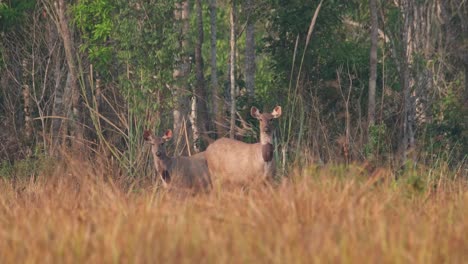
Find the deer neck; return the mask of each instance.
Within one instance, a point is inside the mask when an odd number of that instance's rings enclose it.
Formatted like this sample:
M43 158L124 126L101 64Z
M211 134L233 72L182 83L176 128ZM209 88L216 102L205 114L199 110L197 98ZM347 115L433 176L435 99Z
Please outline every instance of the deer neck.
M264 132L263 131L260 135L260 140L262 152L262 157L265 163L266 162L271 162L273 158L273 150L274 150L272 142L272 137L271 135Z
M170 180L170 169L172 165L172 160L164 154L160 157L155 159L154 161L157 167L157 170L160 175L165 182L169 182Z

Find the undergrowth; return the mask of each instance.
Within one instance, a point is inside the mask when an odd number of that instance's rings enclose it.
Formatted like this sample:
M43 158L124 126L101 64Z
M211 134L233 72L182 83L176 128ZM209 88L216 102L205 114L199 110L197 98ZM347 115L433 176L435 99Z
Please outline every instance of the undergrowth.
M211 193L185 197L159 189L142 174L140 178L116 177L117 173L96 162L69 160L64 164L57 162L34 177L0 177L0 262L5 263L116 263L200 263L309 263L313 262L382 263L462 263L468 256L468 190L465 178L447 172L443 167L429 169L421 167L406 171L396 181L394 172L386 168L369 168L358 164L295 168L278 185L247 188L215 189Z

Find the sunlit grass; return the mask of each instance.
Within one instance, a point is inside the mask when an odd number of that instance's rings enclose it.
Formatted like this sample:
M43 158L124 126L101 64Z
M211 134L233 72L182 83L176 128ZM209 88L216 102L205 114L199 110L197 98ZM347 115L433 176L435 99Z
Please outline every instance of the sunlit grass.
M447 180L439 186L414 189L409 181L392 181L390 172L383 170L371 177L358 166L298 170L277 187L233 188L187 197L159 190L149 183L131 184L131 180L114 179L109 171L73 162L65 169L57 169L49 175L18 179L6 178L0 181L0 263L210 263L388 263L463 263L468 255L468 189L463 179Z

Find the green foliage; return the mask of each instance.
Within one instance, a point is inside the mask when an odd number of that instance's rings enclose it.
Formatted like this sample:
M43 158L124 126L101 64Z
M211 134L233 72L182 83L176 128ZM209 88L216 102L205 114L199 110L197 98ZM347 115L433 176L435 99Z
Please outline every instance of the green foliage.
M430 164L425 164L409 159L406 162L397 173L397 181L395 181L395 186L403 190L406 195L411 198L415 196L442 189L444 185L450 182L456 182L458 176L455 170L451 169L449 164L442 160L438 160Z
M304 43L307 36L309 25L314 12L318 5L319 1L282 1L281 4L274 5L270 18L272 22L268 24L267 32L269 32L265 39L267 43L267 51L272 53L278 71L287 75L282 77L286 80L290 71L296 39L299 36L298 54L302 54L305 47ZM342 45L346 40L346 36L339 26L342 22L341 17L346 11L350 4L348 3L332 4L325 1L321 9L309 44L311 48L308 47L303 67L305 70L304 74L308 75L312 74L319 78L317 74L321 73L328 78L334 78L337 64L329 62L330 58L339 62L347 61L350 57L346 46L338 47L335 45ZM332 70L326 69L321 69L328 66L333 68ZM337 56L341 54L341 59Z
M172 18L174 6L172 2L149 1L144 3L132 1L85 0L74 5L73 10L74 21L80 30L84 41L80 49L87 52L89 60L95 65L95 69L102 75L117 77L123 94L129 103L129 110L136 113L140 113L147 107L154 108L162 106L155 105L151 95L171 83L172 71L174 63L174 57L178 57L176 50L178 41Z
M387 128L385 124L376 124L378 125L373 125L369 127L369 141L364 147L364 153L368 160L374 160L376 157L389 152L390 151L389 146L386 142L386 138L388 138L387 132Z
M279 104L283 99L281 95L284 95L286 90L286 84L277 81L276 71L275 65L271 57L267 56L262 56L257 59L256 67L257 71L255 77L255 96L265 104L272 106Z
M113 146L106 144L114 156L129 175L136 175L138 168L142 163L138 161L141 151L142 130L152 124L148 124L148 115L154 111L162 111L170 108L172 101L161 99L170 97L169 92L166 86L173 84L172 74L174 67L180 60L183 51L179 50L179 41L178 26L173 19L174 1L133 1L119 0L115 1L103 0L82 0L73 7L73 18L82 35L83 42L80 49L87 54L90 61L105 83L116 82L119 91L125 101L126 116L120 119L120 127L125 127L125 131L119 131L125 142L125 149L119 151ZM107 142L102 133L98 132L101 142ZM94 126L99 126L97 117L93 117ZM158 98L162 104L156 103ZM159 119L155 122L161 123Z
M410 159L408 159L400 172L400 177L401 182L399 184L404 186L407 190L407 194L411 195L421 193L425 191L428 185L429 177L427 177L427 173L421 174L418 170L417 165Z
M287 159L300 165L301 156L312 155L301 159L308 162L313 159L327 162L342 154L336 139L345 134L345 97L350 88L349 113L351 127L349 149L353 159L364 153L368 159L386 158L399 140L401 98L397 95L401 91L397 60L403 49L401 34L404 20L401 8L391 1L379 1L381 26L390 42L379 40L377 96L380 110L379 123L369 129L370 141L362 147L363 124L366 114L369 61L369 8L368 1L324 0L308 46L306 40L311 20L320 0L254 1L252 14L245 11L243 0L238 4L236 85L241 89L237 102L237 111L253 126L257 133L243 137L246 142L257 142L258 122L250 117L249 110L252 104L265 111L270 111L275 104L284 107L277 131L278 147L290 146ZM168 88L174 85L173 70L183 63L190 64L192 70L184 80L178 80L185 87L193 87L195 76L194 63L181 60L191 56L198 36L197 19L193 1L187 2L191 5L189 33L181 35L181 23L174 18L175 0L164 1L152 0L80 0L67 3L73 23L75 45L80 45L78 57L83 100L88 108L84 118L91 116L94 127L100 127L104 114L92 92L93 80L87 75L88 63L93 64L94 77L99 76L103 84L103 98L108 99L109 90L119 99L110 102L117 117L106 120L125 142L121 148L115 147L113 154L130 174L136 175L138 155L141 150L141 130L147 127L170 126L174 96ZM54 100L53 82L56 66L64 60L50 57L50 36L58 37L54 51L63 52L59 36L47 28L54 18L42 10L44 2L31 0L12 0L0 2L0 32L7 37L0 47L0 61L0 71L7 76L6 85L21 85L21 60L30 57L30 75L35 79L31 86L43 89L31 91L38 101L32 108L35 124L39 126L38 107L44 116L51 114ZM409 66L412 79L428 68L433 77L445 85L431 91L434 111L433 122L423 129L417 123L416 134L417 148L423 148L425 163L466 159L468 135L467 122L461 122L467 114L460 99L462 79L457 68L460 62L450 63L453 57L442 54L445 50L435 51L431 56L443 55L439 61L416 48ZM217 1L217 66L220 95L229 102L229 2ZM248 98L244 92L245 28L246 20L255 21L256 51L255 99ZM210 79L210 24L208 2L203 2L204 40L202 51L206 80ZM0 103L19 96L20 92L16 89L13 97L2 89ZM420 178L408 172L413 185L418 189ZM162 120L147 120L154 111L159 111ZM95 133L103 145L107 135L101 131ZM444 30L439 22L434 22L435 26L429 32ZM16 63L6 75L3 68L10 62ZM181 40L189 40L188 49L181 50ZM18 38L21 42L18 49L6 50L13 46ZM26 165L17 164L19 171L30 171ZM207 80L207 103L211 103L209 83ZM50 126L42 118L45 134ZM8 174L11 168L4 164L1 168ZM38 18L32 28L29 18ZM459 20L454 17L451 23L460 24ZM23 40L33 35L35 41ZM452 30L460 26L446 25ZM1 110L0 115L5 116L6 110ZM337 86L337 73L341 84ZM336 171L340 175L348 172ZM382 95L383 85L386 93Z
M156 107L162 107L147 99L158 90L162 90L167 85L172 83L172 71L176 62L179 61L181 51L177 50L177 45L179 41L177 35L177 30L172 19L174 3L166 1L163 3L159 1L148 1L144 3L138 3L123 1L117 1L116 4L118 12L114 17L115 25L115 29L113 36L117 52L117 57L122 67L127 70L120 75L123 92L128 98L130 104L130 109L140 113L139 107L143 108L148 107L153 109Z
M286 118L280 121L281 125L282 143L286 145L297 144L295 148L305 148L301 150L295 149L293 161L299 158L299 153L308 151L309 145L304 143L309 141L312 134L318 135L313 130L319 128L317 123L325 123L327 128L333 128L326 132L322 131L331 142L345 133L345 112L343 96L347 96L347 91L351 88L349 113L353 123L361 114L367 84L369 68L369 43L362 31L351 34L348 28L343 26L343 18L350 13L349 8L356 6L353 1L337 1L333 3L324 1L310 38L310 42L306 46L306 41L312 17L320 1L283 1L274 4L264 39L266 43L264 51L272 55L269 65L273 76L270 80L270 87L266 87L266 95L274 95L277 102L267 102L272 103L282 102ZM328 86L323 83L337 83L337 74L341 78L340 85ZM325 149L331 148L322 144L327 142L320 142L321 147Z
M39 155L39 156L31 158L15 161L13 164L5 160L0 163L0 177L5 178L25 178L38 175L43 173L47 175L53 171L56 161L51 158L44 155Z
M113 57L113 49L110 45L110 36L113 28L112 15L114 8L113 4L107 0L83 0L74 5L72 9L73 19L82 34L83 42L80 48L81 51L86 51L90 60L101 74L105 73Z
M0 177L11 177L11 176L13 173L13 166L6 160L5 160L0 163Z
M36 2L35 0L13 0L8 2L8 4L0 1L0 31L5 32L5 31L18 29L22 24L27 16L27 13L31 11L35 8Z
M428 124L422 135L423 141L424 151L437 159L443 159L451 162L455 162L466 158L468 151L468 129L467 124L463 122L466 117L466 111L463 107L461 98L456 95L451 89L447 95L441 98L434 106L434 119L432 123Z

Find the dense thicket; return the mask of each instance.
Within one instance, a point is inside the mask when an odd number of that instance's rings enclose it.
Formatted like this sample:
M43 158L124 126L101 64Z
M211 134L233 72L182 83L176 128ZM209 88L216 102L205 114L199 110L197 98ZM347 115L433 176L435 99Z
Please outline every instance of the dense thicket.
M172 149L179 154L202 150L210 140L231 134L242 140L252 142L257 140L255 123L248 114L251 104L269 111L275 105L283 105L284 112L276 132L280 164L316 162L344 162L361 161L429 164L443 160L456 167L466 162L468 149L468 4L462 0L329 1L307 0L283 1L219 1L63 0L0 0L0 158L6 165L25 158L59 157L64 149L83 157L104 156L121 168L125 175L138 175L147 167L148 153L143 147L142 132L148 127L157 132L173 128L178 139ZM370 60L371 43L376 43L377 60ZM234 14L234 34L231 34L230 12ZM376 108L370 115L367 107ZM229 122L235 117L234 128Z

